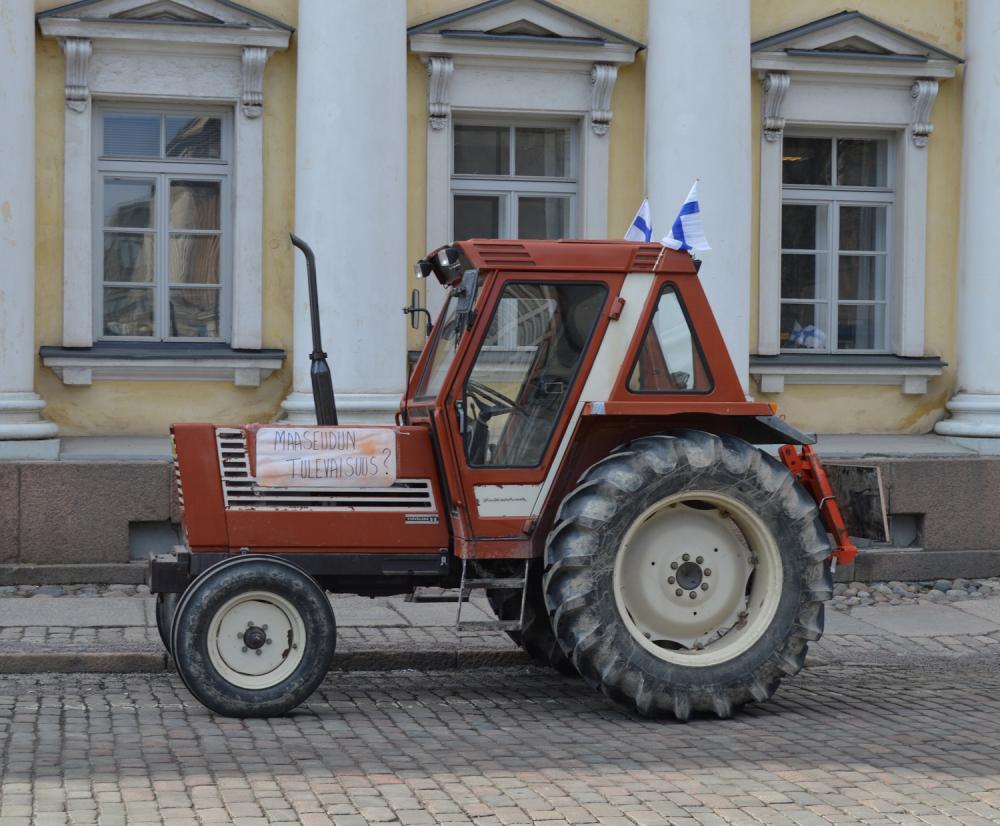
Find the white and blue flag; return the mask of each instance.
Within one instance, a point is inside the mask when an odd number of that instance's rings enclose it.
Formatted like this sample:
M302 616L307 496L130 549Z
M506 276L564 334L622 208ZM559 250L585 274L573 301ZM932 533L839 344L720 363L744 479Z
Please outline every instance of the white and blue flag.
M711 249L705 237L700 211L697 190L698 183L696 179L667 236L662 239L662 244L676 250L706 251Z
M633 241L641 241L650 242L652 235L652 225L651 214L648 199L644 199L632 222L629 226L623 239Z

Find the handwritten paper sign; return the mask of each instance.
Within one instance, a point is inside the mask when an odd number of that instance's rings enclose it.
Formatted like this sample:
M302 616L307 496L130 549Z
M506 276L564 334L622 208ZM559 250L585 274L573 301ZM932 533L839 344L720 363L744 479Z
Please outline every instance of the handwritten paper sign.
M267 487L384 487L394 484L397 474L396 435L392 428L373 428L342 426L332 427L273 427L262 427L256 435L256 474L258 486Z

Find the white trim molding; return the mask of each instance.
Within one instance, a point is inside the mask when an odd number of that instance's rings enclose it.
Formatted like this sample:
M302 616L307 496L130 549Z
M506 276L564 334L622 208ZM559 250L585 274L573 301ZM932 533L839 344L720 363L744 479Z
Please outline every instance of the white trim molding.
M842 12L753 43L751 64L761 81L760 199L758 356L776 356L780 351L782 157L785 133L828 135L846 134L888 138L895 159L890 172L895 198L889 277L889 354L909 358L925 358L925 263L927 206L927 140L933 130L931 114L940 81L953 77L960 58L858 12ZM898 383L905 393L925 392L927 377L941 374L924 369L848 364L829 357L828 363L792 368L785 363L750 368L759 379L763 392L781 392L785 383Z
M751 356L750 374L755 377L761 393L774 394L783 392L788 384L831 385L897 385L905 395L921 395L926 393L929 379L942 375L945 364L938 359L931 358L907 360L894 357L864 356L841 358L831 357L827 363L819 363L820 356L807 357L799 363L796 356L767 357L775 360L769 365L764 358Z
M428 67L428 97L426 249L450 242L453 224L451 194L452 152L452 122L457 113L512 120L529 116L577 121L580 135L579 208L572 236L605 239L608 234L607 212L609 151L608 133L613 115L611 102L619 65L632 63L642 44L559 7L539 0L511 0L501 3L482 3L409 28L409 47ZM439 302L431 295L427 302L434 308Z
M93 159L94 121L90 99L121 102L140 99L155 104L231 106L233 111L232 297L230 343L236 349L259 350L262 344L263 102L263 71L270 53L287 48L293 28L228 0L89 0L51 9L36 16L43 37L58 39L66 56L66 109L65 113L62 347L86 348L93 345L94 278L89 262L93 261Z

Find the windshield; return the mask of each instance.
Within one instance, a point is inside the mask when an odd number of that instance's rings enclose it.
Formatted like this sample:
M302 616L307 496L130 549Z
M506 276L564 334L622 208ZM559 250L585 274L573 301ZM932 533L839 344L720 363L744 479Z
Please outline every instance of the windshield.
M459 289L451 290L439 320L435 328L430 346L431 350L416 396L419 399L436 398L451 367L458 351L458 344L466 327L467 315L463 312L459 318L462 303ZM474 298L469 306L474 307L479 294L480 282L476 281Z

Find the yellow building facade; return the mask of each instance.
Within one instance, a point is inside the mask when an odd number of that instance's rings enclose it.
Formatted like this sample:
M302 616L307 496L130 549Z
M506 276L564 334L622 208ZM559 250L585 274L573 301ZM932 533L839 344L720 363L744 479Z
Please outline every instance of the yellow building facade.
M35 180L34 390L46 403L41 416L55 423L61 436L161 435L176 420L271 421L285 414L281 404L293 391L293 359L296 306L293 250L287 236L296 226L297 68L303 33L299 4L291 0L245 0L246 11L265 17L249 21L273 34L262 76L259 238L243 235L238 243L259 246L259 296L251 303L259 314L259 349L285 353L263 367L219 367L217 374L154 373L106 368L66 353L67 287L70 270L90 263L66 261L68 92L66 40L69 22L91 15L136 19L146 17L148 28L211 16L211 4L195 2L63 4L38 0L34 64ZM882 32L921 52L923 63L883 62L918 76L927 62L941 66L931 101L933 129L925 137L926 185L921 195L926 205L924 225L906 230L923 246L920 279L901 276L906 251L888 255L886 281L894 284L885 312L892 313L896 290L920 290L922 353L924 371L916 375L840 372L760 372L762 232L762 147L766 149L763 78L770 69L746 65L742 78L750 115L744 125L750 149L745 165L750 187L740 211L746 213L750 238L739 272L727 276L746 284L748 300L745 335L750 359L748 393L774 403L797 427L827 433L923 433L948 414L945 405L958 389L956 329L961 194L965 1L908 3L904 0L860 0L854 7L873 20L864 31ZM566 11L568 25L608 32L602 37L634 52L617 63L606 135L606 185L602 185L604 237L621 237L649 188L645 159L650 153L648 66L658 42L649 30L650 4L674 6L674 0L625 0L612 4L589 0L555 0L552 4L517 1L517 20L528 21L506 30L521 35ZM428 99L434 95L428 53L413 49L418 35L440 36L441 27L413 34L421 25L458 14L457 27L503 11L501 3L461 18L470 5L462 0L407 0L408 49L399 37L370 49L405 48L405 131L396 138L405 145L405 255L411 263L427 252L429 223L443 219L430 213L428 187L435 187L427 140L437 138ZM748 3L751 64L767 51L766 41L801 29L844 12L842 6L825 0L753 0ZM400 275L391 281L383 318L371 319L375 327L404 329L401 308L418 282ZM373 265L365 289L381 289L378 259L382 228L374 221L370 236L358 239ZM854 58L892 57L886 45L862 45L864 30L842 49L845 66ZM664 234L686 190L653 202L656 234ZM710 242L722 241L728 226L712 217L719 203L703 191L702 209ZM383 359L405 365L406 351L422 347L423 334L407 329L404 349L380 353ZM837 121L850 136L860 128L841 110L817 134L837 142ZM893 155L914 136L895 126L880 132L862 129L883 136ZM554 108L524 89L526 119ZM701 40L694 51L707 64L713 60L714 40ZM329 94L336 98L339 84L359 84L358 77L330 78ZM886 333L882 355L899 356L897 343ZM582 234L584 204L579 203L571 234ZM343 117L345 131L367 116L362 110ZM83 103L99 113L103 98L92 91ZM904 195L897 179L891 209L901 211ZM338 351L329 345L335 386L338 382ZM338 294L339 312L350 313L351 296ZM584 119L567 123L579 133L593 126ZM695 123L690 135L715 129L712 123ZM863 72L851 75L845 89L863 84ZM709 173L691 169L682 173L691 180ZM792 67L789 105L798 82ZM337 152L337 135L329 135L329 152ZM351 197L349 192L330 191L329 199ZM911 105L909 79L900 87ZM774 54L793 52L779 43ZM827 58L799 55L801 61ZM713 252L704 255L710 269Z

